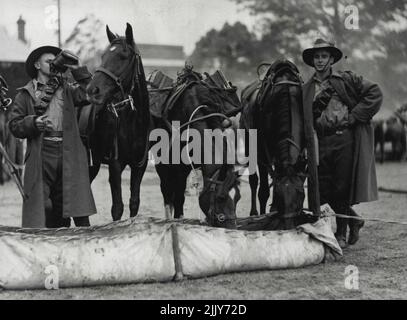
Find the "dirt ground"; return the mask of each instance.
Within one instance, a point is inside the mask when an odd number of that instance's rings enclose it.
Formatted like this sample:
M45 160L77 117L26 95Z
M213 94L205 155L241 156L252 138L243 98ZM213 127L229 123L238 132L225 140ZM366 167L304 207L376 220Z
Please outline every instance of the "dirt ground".
M407 299L407 226L403 225L374 222L367 222L361 233L360 242L344 251L344 257L338 261L300 269L235 273L194 280L185 280L181 282L124 285L65 289L54 291L40 290L18 291L0 290L0 299L177 299L333 299ZM365 217L407 221L407 195L380 192L380 201L356 206L356 210ZM147 170L142 186L140 216L164 217L163 209L158 177L153 168ZM0 186L0 225L19 226L21 218L21 201L16 187L11 181L4 186ZM99 213L91 218L91 224L105 223L110 221L110 191L107 178L107 171L104 167L92 185ZM407 162L402 163L387 163L383 165L378 164L377 168L379 187L407 189ZM345 268L350 265L357 266L359 273L359 290L347 289L345 285ZM238 216L248 216L250 204L249 185L242 182L242 198L238 205ZM186 197L185 218L201 218L196 195L190 195ZM129 216L128 206L129 192L129 170L123 173L123 198L126 205L124 219Z

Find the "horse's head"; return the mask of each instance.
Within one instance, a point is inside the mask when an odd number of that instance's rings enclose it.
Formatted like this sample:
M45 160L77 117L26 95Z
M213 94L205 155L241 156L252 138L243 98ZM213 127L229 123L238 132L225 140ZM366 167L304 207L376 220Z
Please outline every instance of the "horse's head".
M204 186L199 198L200 207L207 217L208 223L212 226L227 228L236 228L236 204L240 196L238 188L238 176L234 169L233 163L229 163L228 144L230 137L226 128L230 126L231 120L222 111L219 101L220 97L216 97L216 95L207 84L203 82L200 74L193 72L191 68L185 68L178 76L177 84L183 86L184 90L169 114L169 120L181 120L181 128L187 132L195 131L201 138L199 158L195 158L195 149L191 161L195 165L200 165L204 180Z
M211 226L232 229L236 229L236 204L240 199L239 182L237 172L234 171L234 167L229 165L225 165L217 170L209 177L204 178L204 187L199 197L199 203L202 210L205 214L209 223Z
M133 31L131 25L127 23L125 37L120 37L112 33L107 25L106 27L107 35L110 44L103 54L101 65L96 71L94 77L86 89L92 103L98 105L105 105L111 101L118 94L123 95L118 99L125 99L130 93L134 86L134 78L137 72L144 72L140 68L142 69L141 61L139 53L133 38Z

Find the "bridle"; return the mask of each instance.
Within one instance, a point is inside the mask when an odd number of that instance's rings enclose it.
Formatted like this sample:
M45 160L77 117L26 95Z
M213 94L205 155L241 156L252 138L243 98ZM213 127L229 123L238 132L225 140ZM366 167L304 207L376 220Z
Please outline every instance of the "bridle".
M138 78L140 61L141 57L139 53L131 46L126 43L123 39L117 39L112 41L109 48L113 45L119 43L127 49L131 51L132 55L131 59L121 75L117 76L112 72L102 66L96 69L95 73L99 72L104 74L110 78L116 85L121 95L121 100L115 103L111 102L110 104L107 104L107 108L115 117L117 124L119 120L119 116L117 111L129 105L133 113L137 111L135 106L133 97L132 97L135 87L135 83L138 83ZM144 153L142 159L135 165L138 167L142 167L146 163L148 156L149 140L149 134L147 133ZM131 75L131 84L130 89L128 94L126 94L123 86L123 82Z
M236 217L232 218L228 218L225 214L218 211L216 204L218 198L224 197L223 193L225 189L230 190L228 189L234 188L237 193L239 193L238 184L238 180L237 176L233 176L233 177L229 182L227 176L223 182L218 179L220 172L222 168L217 169L211 177L205 179L208 183L206 187L202 191L200 195L201 196L208 192L210 193L210 204L207 216L208 218L208 223L212 226L214 226L216 222L220 223L224 223L230 221L236 222ZM223 186L217 193L216 189L217 186Z
M140 57L139 53L138 53L130 46L126 44L121 40L112 41L111 46L119 42L132 52L132 57L128 65L122 75L117 76L112 72L104 67L100 67L96 69L95 73L99 72L104 74L110 78L115 84L120 91L122 100L116 103L111 102L111 103L107 105L108 109L118 118L117 110L121 107L130 106L132 111L136 111L136 109L132 95L135 85L135 77L137 77L137 69L138 65L137 61ZM129 75L130 72L131 78L132 83L128 94L125 93L123 86L123 81L126 80Z

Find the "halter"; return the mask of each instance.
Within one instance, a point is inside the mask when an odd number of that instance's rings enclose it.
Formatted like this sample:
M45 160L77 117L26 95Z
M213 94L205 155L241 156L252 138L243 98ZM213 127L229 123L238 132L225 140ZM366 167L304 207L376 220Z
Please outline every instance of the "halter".
M236 218L226 218L225 214L217 212L216 207L216 199L218 195L216 193L216 185L222 185L226 182L217 180L220 172L221 168L220 168L215 171L215 173L209 178L204 179L210 183L206 188L202 190L201 195L202 195L208 191L210 192L210 205L208 213L208 220L209 224L213 226L215 222L215 218L219 223L223 223L227 221L236 221ZM218 117L222 118L229 119L228 117L223 114L219 113L214 113L204 116L193 119L195 115L200 109L207 108L207 105L199 105L194 111L191 115L188 122L179 127L178 130L181 130L181 128L187 127L187 137L186 146L188 151L189 138L189 130L192 123L198 122L213 117ZM189 152L187 151L187 155L190 162L190 165L196 178L197 176L196 169L189 156ZM239 191L236 184L237 178L233 183L233 188L235 188L236 192L240 192Z
M210 193L210 205L208 213L208 221L211 226L215 225L215 222L223 223L227 221L236 221L236 218L227 218L224 213L217 212L216 203L216 199L222 194L216 192L216 187L219 185L223 186L226 182L226 177L224 181L217 180L222 168L220 168L215 171L215 173L209 178L204 179L209 182L208 186L203 189L200 196L209 191ZM239 191L236 183L238 179L236 177L230 184L237 192Z
M126 96L123 86L123 80L125 80L128 75L127 70L131 70L129 71L132 72L136 69L134 65L137 61L140 55L130 46L125 46L134 54L131 59L123 74L117 76L109 70L103 67L98 67L95 73L99 72L104 74L114 81L116 85L120 90L122 100L116 103L111 103L107 105L108 109L114 114L117 119L118 115L117 111L118 107L130 105L132 111L136 111L135 104L134 106L134 101L131 95L134 89L134 77L137 76L137 71L132 77L132 81L130 91ZM118 40L112 42L112 44L119 42ZM123 44L123 40L119 40L121 44Z
M122 100L116 103L111 102L111 103L107 105L107 109L114 115L116 119L116 123L118 124L119 116L117 111L121 109L121 107L125 107L129 105L132 111L137 111L132 94L134 90L135 86L135 82L138 82L139 64L140 54L131 46L127 45L127 43L121 39L116 39L111 42L111 45L119 43L124 46L128 49L133 53L132 57L128 65L124 70L124 71L121 75L117 76L112 72L104 67L100 67L96 69L95 73L98 72L102 73L109 77L116 85L120 90ZM149 141L149 133L147 133L144 153L142 159L137 163L135 165L140 168L146 163L148 157ZM123 87L123 82L128 76L131 71L131 85L129 93L127 96Z

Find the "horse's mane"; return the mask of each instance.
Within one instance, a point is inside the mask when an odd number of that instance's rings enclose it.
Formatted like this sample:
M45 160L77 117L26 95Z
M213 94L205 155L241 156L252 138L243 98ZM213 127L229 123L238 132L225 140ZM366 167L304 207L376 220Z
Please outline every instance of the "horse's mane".
M271 65L263 81L259 94L259 112L258 116L266 131L271 143L271 151L275 156L276 164L285 166L292 162L290 149L293 148L292 144L288 139L295 140L292 135L293 133L292 120L294 108L298 109L302 99L301 90L301 78L295 65L286 60L279 60ZM295 141L299 145L301 141Z
M203 80L203 78L202 74L198 73L199 72L194 71L192 66L188 66L186 65L179 73L178 71L177 77L176 84L179 85L189 82L194 81L198 81L198 82Z

